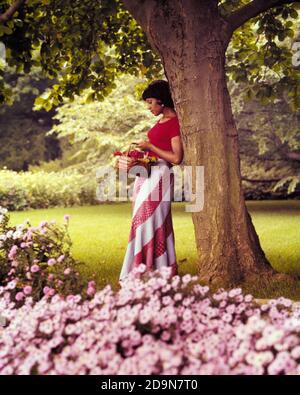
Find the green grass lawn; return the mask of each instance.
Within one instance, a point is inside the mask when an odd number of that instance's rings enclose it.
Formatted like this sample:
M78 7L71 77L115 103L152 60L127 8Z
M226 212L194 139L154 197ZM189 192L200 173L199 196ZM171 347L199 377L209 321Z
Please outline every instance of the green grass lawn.
M96 272L96 281L101 287L107 284L115 285L118 279L128 241L131 219L131 203L126 202L79 207L45 209L11 213L11 224L19 224L28 218L33 226L37 226L42 220L55 220L59 223L63 223L64 214L70 214L70 233L73 243L72 251L75 258L86 263L83 273L88 276ZM263 248L268 258L276 270L300 275L300 201L249 201L247 204ZM196 263L197 258L191 213L185 212L185 202L172 202L172 208L176 251L180 274L188 273L197 274ZM284 292L284 284L282 289L274 292ZM261 297L266 295L258 292ZM300 298L300 285L299 287L299 300Z

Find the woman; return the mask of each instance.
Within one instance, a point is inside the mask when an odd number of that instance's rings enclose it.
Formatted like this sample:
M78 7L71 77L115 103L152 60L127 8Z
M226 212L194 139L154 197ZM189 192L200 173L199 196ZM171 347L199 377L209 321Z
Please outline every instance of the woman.
M133 188L133 208L132 221L128 244L120 275L120 281L124 279L131 270L143 262L149 270L155 270L165 266L171 266L173 275L178 274L175 249L175 242L171 211L171 202L174 196L174 174L171 169L174 164L180 164L183 159L183 150L180 133L179 123L172 99L168 82L163 80L156 80L151 83L142 94L142 98L148 105L149 110L156 116L162 114L161 119L147 132L148 140L140 143L136 146L159 158L157 162L152 169L149 177L141 176L136 177ZM123 158L123 163L119 164L119 168L130 168L137 163L133 158Z

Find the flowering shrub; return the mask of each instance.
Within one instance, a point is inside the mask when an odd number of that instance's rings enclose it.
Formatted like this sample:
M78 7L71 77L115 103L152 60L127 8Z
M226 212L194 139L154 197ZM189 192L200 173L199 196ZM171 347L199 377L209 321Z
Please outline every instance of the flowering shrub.
M198 285L196 276L172 276L169 267L145 274L146 266L141 264L121 284L121 289L115 294L109 285L95 294L92 300L83 300L79 295L63 298L57 295L48 301L44 299L35 304L29 296L20 309L10 308L5 299L0 297L0 314L7 319L7 325L3 330L0 340L0 374L7 374L196 374L300 374L299 362L300 358L300 311L292 305L292 301L282 298L261 306L256 304L251 295L243 295L241 289L226 291L221 289L213 295L208 288Z
M2 294L18 307L24 303L26 296L31 296L34 302L40 300L43 296L50 297L57 293L64 295L68 295L74 293L81 293L83 297L91 297L95 291L95 286L94 282L90 282L88 286L80 277L77 269L80 263L75 261L70 252L71 245L72 245L68 232L68 224L69 216L65 215L65 221L64 225L60 226L53 221L49 223L46 221L41 222L38 227L32 227L28 222L23 225L18 225L13 227L9 225L9 215L6 208L0 208L0 284Z

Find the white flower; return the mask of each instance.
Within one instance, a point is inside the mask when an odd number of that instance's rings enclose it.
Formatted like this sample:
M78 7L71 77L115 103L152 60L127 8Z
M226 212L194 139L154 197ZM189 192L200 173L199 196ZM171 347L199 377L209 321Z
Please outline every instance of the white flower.
M7 289L12 289L10 290L15 289L16 285L16 281L14 280L10 282L7 284Z
M0 214L5 214L9 211L7 209L1 206L0 207Z
M13 239L15 240L19 239L22 235L22 232L19 230L18 230L14 232L13 235Z
M14 231L12 230L8 231L6 234L7 238L9 238L13 237Z

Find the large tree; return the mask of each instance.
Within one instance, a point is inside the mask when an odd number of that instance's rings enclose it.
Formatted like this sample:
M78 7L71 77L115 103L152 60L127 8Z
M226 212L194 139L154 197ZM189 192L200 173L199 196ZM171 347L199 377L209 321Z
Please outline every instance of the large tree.
M8 63L22 65L28 70L32 62L39 62L47 73L60 81L40 102L58 104L64 96L70 97L86 88L92 89L92 95L100 99L113 88L113 77L115 73L124 72L135 73L142 71L151 79L159 69L158 64L162 62L164 71L170 85L180 122L186 163L193 166L204 166L204 210L192 214L199 257L199 273L203 281L212 284L229 286L257 276L271 276L274 272L266 258L246 207L242 188L237 130L232 114L231 104L227 86L227 75L237 80L247 81L250 90L258 96L270 95L270 89L274 91L288 90L294 108L299 104L299 70L293 66L291 48L284 45L286 37L293 37L294 23L298 16L295 6L300 1L274 0L133 0L104 0L100 1L82 0L28 0L27 2L15 1L3 11L2 20L6 23L3 40L8 49ZM266 68L274 70L274 81L268 84L262 76ZM103 49L108 44L114 51L109 56ZM4 97L9 94L9 88L3 85Z

